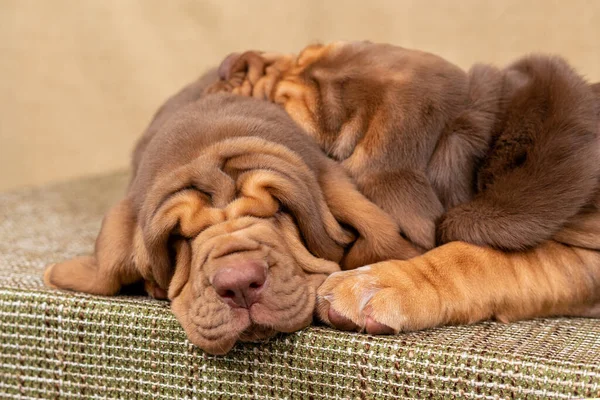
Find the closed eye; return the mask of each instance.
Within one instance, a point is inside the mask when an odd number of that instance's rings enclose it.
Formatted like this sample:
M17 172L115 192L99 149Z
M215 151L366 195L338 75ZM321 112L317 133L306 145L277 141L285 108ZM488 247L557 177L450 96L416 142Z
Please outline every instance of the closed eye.
M193 190L198 192L205 196L209 204L213 204L213 193L207 190L193 185L189 185L181 189L182 191L185 190Z

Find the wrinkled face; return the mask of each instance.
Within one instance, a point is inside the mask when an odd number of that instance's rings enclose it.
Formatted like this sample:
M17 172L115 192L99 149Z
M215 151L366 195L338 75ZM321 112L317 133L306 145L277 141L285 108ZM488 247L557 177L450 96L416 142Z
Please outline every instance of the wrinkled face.
M265 219L246 217L214 225L204 231L178 252L177 273L185 275L186 262L189 269L189 278L174 279L170 292L172 296L172 309L192 342L212 354L224 354L238 341L253 341L267 338L278 332L292 332L311 324L316 299L315 292L324 279L327 271L336 269L336 264L314 258L304 247L300 241L292 220L284 214ZM305 262L321 268L323 272L311 272ZM172 286L182 284L181 289Z
M155 187L160 189L150 194L146 210L149 222L143 227L144 245L149 251L147 261L137 260L138 265L147 264L152 272L149 277L168 289L168 296L172 301L172 309L192 342L211 354L223 354L229 351L238 340L245 341L261 340L280 332L292 332L309 325L312 320L317 288L328 274L339 270L338 263L344 253L344 249L354 238L338 224L327 206L315 176L300 159L280 148L261 143L254 146L251 138L226 141L181 170L176 171Z

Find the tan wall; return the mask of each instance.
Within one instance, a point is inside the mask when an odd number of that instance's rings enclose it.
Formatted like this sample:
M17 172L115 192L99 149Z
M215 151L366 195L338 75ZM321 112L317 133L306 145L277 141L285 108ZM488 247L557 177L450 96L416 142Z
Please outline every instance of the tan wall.
M306 42L345 39L368 39L428 50L440 54L464 67L478 60L504 64L529 51L544 51L562 54L592 80L600 80L600 1L596 0L459 0L416 1L404 0L337 0L263 1L253 0L0 0L0 189L47 182L120 168L128 164L130 148L163 99L230 51L252 48L285 51L299 50Z

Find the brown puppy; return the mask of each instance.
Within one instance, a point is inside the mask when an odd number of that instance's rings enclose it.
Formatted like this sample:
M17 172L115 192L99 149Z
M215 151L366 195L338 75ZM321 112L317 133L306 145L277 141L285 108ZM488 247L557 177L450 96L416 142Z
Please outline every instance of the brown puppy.
M319 290L319 317L338 328L380 333L426 328L449 323L469 323L492 318L508 321L539 316L564 315L600 316L600 189L598 185L600 162L600 113L600 85L588 86L562 59L539 56L528 57L503 70L478 64L467 73L433 55L391 46L360 42L310 46L296 56L250 52L228 56L219 69L222 80L207 91L227 91L277 102L335 159L350 173L366 196L391 214L411 240L423 247L432 247L436 219L440 219L439 241L463 240L474 244L450 243L409 261L389 261L330 276ZM512 254L473 245L488 245L509 251L537 247Z
M48 267L43 278L48 286L103 295L116 295L123 286L144 279L148 292L157 297L168 297L172 302L172 309L192 342L214 355L225 353L239 340L258 340L279 332L291 332L308 325L312 320L318 287L329 273L339 270L338 263L348 269L380 260L416 256L418 252L398 234L399 230L390 217L360 194L339 166L323 154L316 143L301 131L283 110L272 104L228 94L201 97L207 85L218 81L216 70L186 88L167 102L159 111L136 147L133 158L133 176L126 195L105 217L93 256L81 257Z
M503 70L485 65L476 65L467 73L435 55L384 44L353 42L310 46L296 56L249 52L228 57L219 69L223 80L208 91L229 91L272 101L282 105L295 121L317 140L325 152L342 164L366 196L390 214L413 242L426 249L434 247L437 226L438 244L458 240L505 250L520 250L532 247L551 237L592 198L600 170L600 150L594 94L588 85L561 58L541 56L526 57Z

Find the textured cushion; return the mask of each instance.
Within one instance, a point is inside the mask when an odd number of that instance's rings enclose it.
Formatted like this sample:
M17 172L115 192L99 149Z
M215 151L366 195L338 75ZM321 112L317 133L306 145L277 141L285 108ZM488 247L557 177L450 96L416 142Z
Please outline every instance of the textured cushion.
M168 303L141 297L99 297L44 289L41 279L42 268L48 263L91 252L103 213L124 191L128 175L118 173L48 187L0 194L0 398L121 398L126 397L215 399L220 398L272 399L285 398L343 399L350 398L422 398L426 397L513 398L548 396L563 398L600 397L600 321L583 319L538 320L512 324L485 323L472 326L450 327L389 337L381 337L339 332L321 327L312 327L293 334L278 336L267 343L239 345L225 357L208 356L187 341L184 333L170 312Z

